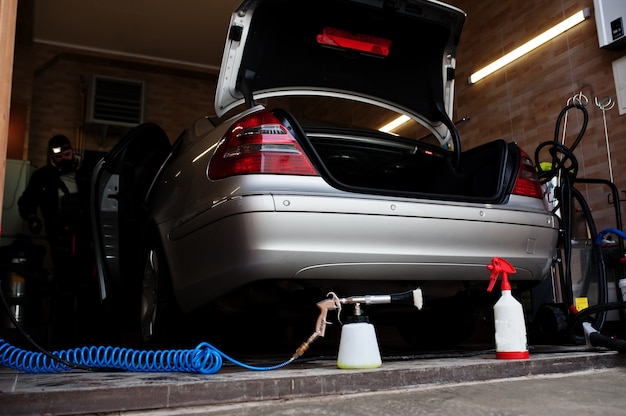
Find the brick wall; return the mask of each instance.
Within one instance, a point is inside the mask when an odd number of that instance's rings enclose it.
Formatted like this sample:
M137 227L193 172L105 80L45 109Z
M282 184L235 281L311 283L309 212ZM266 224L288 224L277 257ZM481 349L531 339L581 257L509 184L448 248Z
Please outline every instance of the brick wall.
M471 121L458 125L465 148L497 138L516 141L532 155L540 143L554 139L557 117L570 98L581 91L588 99L589 123L583 139L574 152L579 164L579 177L609 179L608 163L602 111L595 104L595 99L603 100L607 97L617 101L611 62L626 55L626 49L611 51L599 48L595 21L593 17L494 74L472 85L468 85L467 78L475 71L585 7L593 8L593 0L449 0L468 14L457 57L455 119L468 115ZM606 112L606 116L614 181L620 190L626 190L626 172L623 168L626 158L626 115L620 117L617 106ZM608 188L600 185L582 186L578 186L591 206L599 230L615 225L614 207L608 203ZM572 145L582 125L582 113L576 109L568 112L565 145Z
M211 114L216 82L215 74L195 72L183 69L157 67L149 64L116 60L109 57L81 55L73 51L42 44L20 45L16 58L15 69L20 73L13 81L13 102L28 103L30 110L28 144L24 159L30 160L35 167L45 164L47 140L54 134L66 134L78 150L109 151L129 128L84 123L87 87L90 76L95 75L145 82L145 106L144 121L155 122L162 126L172 141L179 135L183 128L196 118Z

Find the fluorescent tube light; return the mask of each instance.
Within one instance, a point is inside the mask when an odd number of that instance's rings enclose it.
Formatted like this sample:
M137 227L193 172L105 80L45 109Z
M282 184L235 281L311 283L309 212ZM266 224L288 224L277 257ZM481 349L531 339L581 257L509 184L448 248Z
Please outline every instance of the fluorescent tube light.
M473 84L494 72L526 54L564 32L587 19L591 14L589 8L585 8L539 35L521 46L505 55L488 65L474 73L469 78L469 83Z
M393 120L377 130L384 132L389 132L410 120L410 119L407 115L402 115Z

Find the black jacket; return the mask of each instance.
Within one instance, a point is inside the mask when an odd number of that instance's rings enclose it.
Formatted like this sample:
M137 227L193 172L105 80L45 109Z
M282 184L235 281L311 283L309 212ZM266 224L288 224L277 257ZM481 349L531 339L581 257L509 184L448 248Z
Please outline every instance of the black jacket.
M72 225L72 228L80 227L79 223L86 220L87 212L86 198L81 196L80 181L76 180L79 187L79 194L72 194L71 202L67 195L62 204L59 197L59 190L67 189L61 179L59 171L52 165L48 164L34 171L26 188L18 201L19 215L28 222L30 216L36 216L38 207L41 212L47 238L51 244L56 244L62 236L63 232L68 230L68 225ZM63 204L64 208L60 209Z

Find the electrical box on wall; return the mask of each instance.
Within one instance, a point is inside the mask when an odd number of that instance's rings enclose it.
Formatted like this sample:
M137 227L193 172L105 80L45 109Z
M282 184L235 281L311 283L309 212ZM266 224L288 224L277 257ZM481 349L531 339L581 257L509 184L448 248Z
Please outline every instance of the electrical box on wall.
M595 17L600 48L614 49L626 47L626 33L625 29L626 19L626 0L594 0Z
M617 100L620 115L626 114L626 57L622 57L612 63L614 78Z

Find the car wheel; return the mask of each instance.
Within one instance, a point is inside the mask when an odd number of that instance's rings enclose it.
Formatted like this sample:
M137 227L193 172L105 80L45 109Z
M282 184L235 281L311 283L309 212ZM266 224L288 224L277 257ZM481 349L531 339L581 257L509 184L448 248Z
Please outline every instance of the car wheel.
M141 336L144 343L149 344L165 344L172 343L176 338L174 331L176 324L180 319L180 311L175 302L172 290L171 281L166 259L158 244L150 242L143 251L143 268L141 292L141 301L140 318Z

